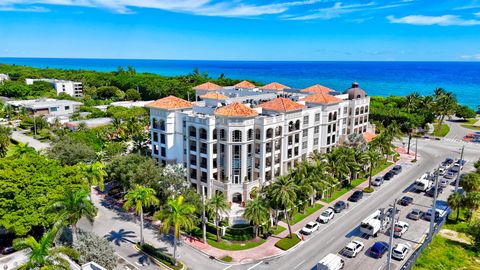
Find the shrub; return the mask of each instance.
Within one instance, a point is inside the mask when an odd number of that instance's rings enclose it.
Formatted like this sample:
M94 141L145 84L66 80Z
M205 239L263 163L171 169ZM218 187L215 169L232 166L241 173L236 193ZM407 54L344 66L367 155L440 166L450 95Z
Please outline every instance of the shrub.
M370 187L367 187L363 189L363 192L367 193L371 193L374 192L374 188Z
M181 269L181 267L175 266L174 267L173 257L167 254L162 253L162 252L153 246L148 244L144 244L143 246L138 245L141 249L144 252L152 256L157 259L171 268L176 269Z
M221 258L221 260L225 262L232 262L233 258L230 256L227 255Z
M287 250L291 248L297 244L301 241L298 235L294 234L293 233L292 238L286 237L276 242L275 246L283 250Z
M114 269L116 265L116 257L114 253L115 251L108 241L103 238L92 233L86 232L82 232L78 237L74 244L74 248L80 253L79 262L81 264L87 263L93 261L104 267L108 269Z

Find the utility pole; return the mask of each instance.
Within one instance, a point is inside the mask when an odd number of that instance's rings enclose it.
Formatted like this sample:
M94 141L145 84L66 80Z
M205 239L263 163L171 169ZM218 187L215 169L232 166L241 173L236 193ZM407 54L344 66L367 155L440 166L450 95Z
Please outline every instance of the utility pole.
M418 136L416 136L416 140L415 151L415 161L417 161L417 157L418 147Z
M206 234L206 224L205 207L205 191L204 186L201 186L202 190L202 204L203 208L202 213L202 222L203 238L203 242L206 243L207 243Z
M441 167L438 167L436 172L435 173L435 179L434 186L435 190L434 191L433 202L431 210L430 226L429 233L429 238L432 239L433 235L434 227L436 216L436 204L438 193L438 182L439 168Z
M463 158L465 145L462 146L460 161L461 165L460 163L460 170L457 175L455 184L455 188L454 192L456 193L458 191L459 183L461 172L463 165Z
M391 261L393 246L393 240L395 225L395 219L396 209L397 199L394 200L392 211L391 214L391 225L389 241L389 247L387 261L387 270L390 270L391 268Z

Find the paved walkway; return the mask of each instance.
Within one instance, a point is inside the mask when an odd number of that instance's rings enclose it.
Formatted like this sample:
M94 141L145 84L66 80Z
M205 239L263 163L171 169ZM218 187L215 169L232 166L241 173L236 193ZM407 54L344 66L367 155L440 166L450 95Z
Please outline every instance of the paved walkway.
M12 131L12 135L11 136L13 140L21 142L30 146L34 148L38 151L43 150L49 147L50 146L49 143L45 143L41 142L38 140L24 134L18 131Z
M234 263L243 263L263 260L266 258L280 255L286 252L275 247L275 243L280 239L288 235L288 228L276 236L269 237L266 242L259 246L251 249L236 251L229 251L218 249L203 243L199 240L191 239L185 241L185 243L203 252L208 255L219 259L227 255L232 257ZM293 234L299 232L308 222L315 221L318 216L328 207L333 206L337 201L341 200L346 201L349 196L356 190L362 190L368 186L368 181L365 181L348 192L344 194L331 203L326 203L322 201L316 201L325 206L299 222L291 226ZM410 150L410 154L406 154L406 149L402 148L397 148L397 152L401 155L397 163L399 164L410 163L415 157L415 153ZM394 165L391 165L376 175L382 175L389 171ZM287 228L287 224L280 221L279 225Z

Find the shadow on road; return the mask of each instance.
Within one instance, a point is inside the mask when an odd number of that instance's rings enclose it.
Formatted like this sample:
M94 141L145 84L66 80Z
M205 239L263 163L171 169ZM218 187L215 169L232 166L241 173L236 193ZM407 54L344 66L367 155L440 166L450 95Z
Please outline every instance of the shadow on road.
M134 242L128 238L133 238L135 237L135 233L132 231L126 231L125 229L121 229L117 231L115 231L113 230L104 236L107 240L114 243L115 245L120 246L120 244L125 243L131 243L133 244Z

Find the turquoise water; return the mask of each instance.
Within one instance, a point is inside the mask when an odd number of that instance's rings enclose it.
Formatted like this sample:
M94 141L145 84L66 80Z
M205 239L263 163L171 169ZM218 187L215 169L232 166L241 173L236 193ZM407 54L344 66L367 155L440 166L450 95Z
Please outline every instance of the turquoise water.
M194 68L198 68L202 72L207 72L211 77L216 77L223 73L226 77L241 79L249 79L265 83L276 81L298 89L318 83L340 91L349 88L352 81L357 81L363 89L367 91L369 95L405 95L415 91L424 94L431 94L435 88L441 87L455 93L460 102L474 108L480 105L480 62L328 62L264 61L212 61L190 60L154 60L120 59L73 59L51 58L0 58L0 63L4 63L42 67L73 69L88 69L100 71L114 71L119 66L131 65L139 72L147 72L165 75L179 75L191 73Z

